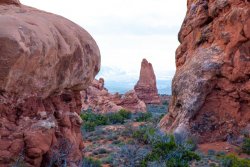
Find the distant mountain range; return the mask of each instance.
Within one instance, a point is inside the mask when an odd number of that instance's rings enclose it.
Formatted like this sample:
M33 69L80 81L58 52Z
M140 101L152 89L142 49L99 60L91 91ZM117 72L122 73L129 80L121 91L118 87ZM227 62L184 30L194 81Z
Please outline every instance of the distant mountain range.
M124 82L120 82L105 80L105 87L110 91L108 92L114 93L119 92L117 93L123 94L130 90L132 90L137 81L136 80L132 80ZM171 80L157 80L157 86L159 95L160 94L166 94L170 95L171 93Z

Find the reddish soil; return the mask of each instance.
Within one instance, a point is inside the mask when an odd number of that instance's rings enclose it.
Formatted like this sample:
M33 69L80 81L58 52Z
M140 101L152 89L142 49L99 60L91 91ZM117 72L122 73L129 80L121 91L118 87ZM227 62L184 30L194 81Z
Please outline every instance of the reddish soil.
M212 143L206 143L198 145L198 149L203 152L206 153L208 153L209 150L213 150L217 152L219 151L223 151L227 154L234 154L242 158L250 158L250 156L242 153L240 153L240 151L239 147L229 144L231 143L225 142L216 142Z

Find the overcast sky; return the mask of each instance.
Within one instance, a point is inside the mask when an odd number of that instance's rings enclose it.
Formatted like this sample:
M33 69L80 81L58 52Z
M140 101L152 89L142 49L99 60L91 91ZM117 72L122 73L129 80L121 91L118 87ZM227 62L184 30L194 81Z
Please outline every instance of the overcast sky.
M87 30L95 39L100 49L102 58L102 70L101 75L104 75L105 79L123 80L139 76L140 63L143 58L145 58L153 64L157 78L160 79L167 78L171 72L175 70L175 51L178 45L177 35L185 15L186 11L186 0L69 0L20 0L23 4L61 15L75 22Z

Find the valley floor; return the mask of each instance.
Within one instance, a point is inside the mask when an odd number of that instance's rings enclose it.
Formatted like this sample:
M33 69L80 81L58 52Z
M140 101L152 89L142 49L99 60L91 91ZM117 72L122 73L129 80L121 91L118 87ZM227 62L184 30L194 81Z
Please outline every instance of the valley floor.
M157 138L153 135L157 130L157 124L164 114L166 114L167 106L163 105L155 106L148 106L148 113L144 114L133 114L130 119L126 119L123 123L103 125L97 126L93 129L83 129L83 136L85 143L84 155L88 158L85 167L88 167L88 163L94 163L93 167L103 166L106 167L135 167L146 166L155 167L164 167L168 163L161 159L162 157L156 161L157 158L153 158L148 156L155 152L153 143L151 138L145 134L152 133L153 138ZM240 167L246 167L250 166L250 156L246 154L242 154L238 155L239 147L233 146L226 142L219 142L217 143L209 143L200 145L196 145L196 143L191 143L192 148L190 152L194 151L200 158L200 160L194 158L187 161L188 166L197 167L230 167L230 159L236 158L233 156L228 158L229 160L225 159L227 154L233 154L245 159L241 161L241 160L237 158L236 163ZM171 162L173 166L184 167L186 163L175 165L179 162ZM178 147L174 152L176 153L183 154L183 152L178 151ZM180 155L175 155L173 157L177 157ZM158 138L153 140L159 140Z

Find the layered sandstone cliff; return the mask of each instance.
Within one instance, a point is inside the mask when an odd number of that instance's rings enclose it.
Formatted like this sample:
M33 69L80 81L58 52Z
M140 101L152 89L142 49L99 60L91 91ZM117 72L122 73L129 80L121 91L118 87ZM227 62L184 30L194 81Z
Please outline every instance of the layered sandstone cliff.
M81 92L82 100L83 110L88 110L86 109L91 108L94 112L99 113L103 113L116 112L122 109L129 110L127 111L134 112L146 112L146 107L145 103L138 98L134 90L130 91L123 95L117 94L119 93L113 94L109 93L107 89L104 86L104 80L105 79L101 78L98 80L94 80L89 88L84 91Z
M187 5L187 13L179 34L180 45L176 51L176 62L177 70L172 83L172 97L169 109L170 113L162 119L160 126L167 131L173 131L176 133L181 133L190 132L199 136L201 142L224 140L238 135L242 129L250 124L250 27L250 2L246 0L188 0Z
M100 62L100 53L97 45L91 36L83 29L70 21L59 16L22 5L16 0L5 0L0 2L0 111L0 166L6 167L6 166L23 164L36 167L54 165L60 166L65 165L70 166L79 165L82 158L82 150L83 146L80 128L82 121L79 115L81 108L81 100L80 91L87 88L99 70Z
M135 91L138 97L147 104L160 104L160 100L156 84L156 76L155 76L152 64L150 63L145 59L143 59L141 63L141 67L139 80L138 81L134 88Z

